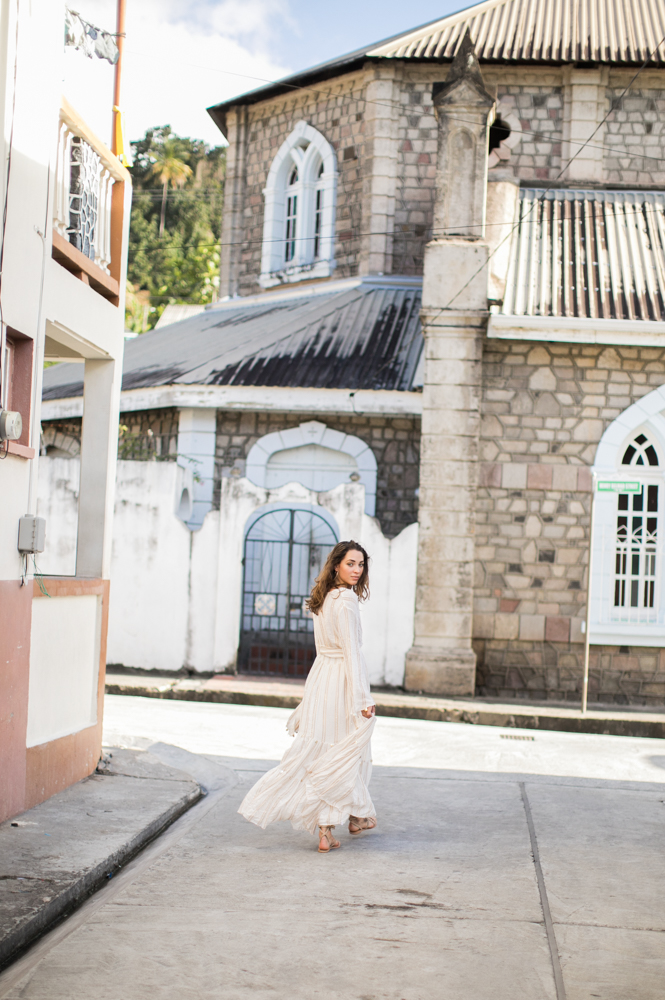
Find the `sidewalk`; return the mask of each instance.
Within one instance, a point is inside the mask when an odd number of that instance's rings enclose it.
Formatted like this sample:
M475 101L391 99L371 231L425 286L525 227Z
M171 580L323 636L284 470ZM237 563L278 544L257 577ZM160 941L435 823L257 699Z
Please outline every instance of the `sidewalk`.
M104 761L103 769L0 826L0 968L22 951L34 939L72 910L121 869L130 859L200 798L203 792L198 783L187 774L163 763L153 754L139 751L114 749Z
M498 703L483 699L447 699L398 691L373 690L378 715L434 721L457 722L478 725L638 737L665 738L665 709L655 711L632 706L611 706L595 707L582 716L579 707L539 706L519 701ZM111 672L106 675L106 693L177 700L290 708L296 708L302 697L305 681L237 675L218 675L211 678L182 678L158 675L148 676Z

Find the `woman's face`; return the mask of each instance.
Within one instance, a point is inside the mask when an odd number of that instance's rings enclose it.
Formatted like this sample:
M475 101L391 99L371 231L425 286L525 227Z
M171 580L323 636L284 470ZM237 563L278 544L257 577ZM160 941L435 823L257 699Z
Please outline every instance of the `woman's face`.
M350 587L354 587L358 582L364 571L364 557L361 551L354 550L349 550L337 567L337 574L342 583Z

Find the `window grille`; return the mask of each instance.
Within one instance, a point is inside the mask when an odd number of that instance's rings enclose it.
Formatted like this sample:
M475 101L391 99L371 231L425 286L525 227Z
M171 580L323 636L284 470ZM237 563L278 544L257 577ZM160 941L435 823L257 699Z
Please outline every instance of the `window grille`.
M73 131L65 122L61 120L55 171L54 213L53 222L55 230L108 274L110 270L111 256L111 211L114 177L100 156L91 145Z
M658 543L659 484L645 482L638 493L619 493L616 527L613 606L610 617L613 621L638 620L647 622L656 620L657 606L657 576L661 562ZM623 455L621 466L645 470L660 466L658 453L645 434L640 432L627 447Z
M70 243L92 260L95 261L95 247L98 212L99 181L101 170L101 160L92 147L78 136L73 136L71 143L70 190L69 217L70 215L69 238Z
M618 495L618 507L615 570L614 608L654 609L655 604L658 528L658 501L659 487L655 483L642 486L640 493Z

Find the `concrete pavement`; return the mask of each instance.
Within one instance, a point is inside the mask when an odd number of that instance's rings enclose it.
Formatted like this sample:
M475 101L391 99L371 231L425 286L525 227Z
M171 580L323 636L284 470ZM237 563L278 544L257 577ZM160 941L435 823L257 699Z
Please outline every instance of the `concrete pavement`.
M248 788L290 742L283 729L287 710L107 697L107 741L148 747L165 762L196 777L212 791L85 905L0 977L0 997L25 1000L245 1000L309 1000L313 997L367 1000L564 1000L661 1000L665 978L665 923L663 839L665 832L665 755L658 740L521 731L395 719L377 721L372 789L380 828L357 839L342 832L342 849L329 856L317 855L315 839L280 825L261 832L241 819L235 810Z
M27 811L0 825L0 967L35 938L109 879L142 848L201 797L202 789L191 777L162 762L153 754L121 749L112 752L94 774Z

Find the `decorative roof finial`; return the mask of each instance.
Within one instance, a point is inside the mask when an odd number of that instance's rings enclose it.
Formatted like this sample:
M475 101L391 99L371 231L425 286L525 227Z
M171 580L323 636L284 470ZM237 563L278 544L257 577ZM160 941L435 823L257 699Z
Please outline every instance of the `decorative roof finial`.
M481 94L489 96L487 92L478 60L476 54L469 27L468 27L459 45L451 65L445 82L434 83L432 93L433 102L437 104L439 95L450 92L457 85L463 82L470 84Z

